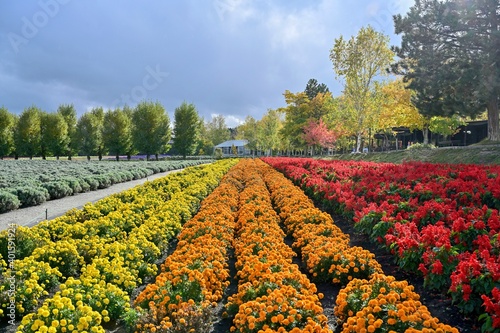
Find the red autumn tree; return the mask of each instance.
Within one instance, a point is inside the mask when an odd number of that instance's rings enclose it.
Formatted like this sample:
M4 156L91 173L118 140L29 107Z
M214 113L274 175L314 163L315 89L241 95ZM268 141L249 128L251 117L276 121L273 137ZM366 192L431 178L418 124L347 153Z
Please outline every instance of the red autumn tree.
M303 127L303 138L308 146L313 148L313 156L318 148L321 153L322 148L333 148L336 138L335 133L327 128L326 124L320 119L319 121L311 120Z

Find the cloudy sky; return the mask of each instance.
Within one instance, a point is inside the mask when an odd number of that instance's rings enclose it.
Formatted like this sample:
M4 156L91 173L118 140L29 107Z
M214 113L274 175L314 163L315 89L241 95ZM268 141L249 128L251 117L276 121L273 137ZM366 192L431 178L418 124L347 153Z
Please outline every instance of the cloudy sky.
M329 56L334 40L342 35L347 39L356 34L360 28L369 24L390 37L392 44L399 44L399 38L393 34L392 15L407 12L414 0L316 0L312 1L296 0L159 0L131 1L34 0L30 1L0 1L0 104L13 113L20 113L27 107L35 105L46 111L55 111L60 104L74 104L79 115L96 106L112 109L125 105L134 106L142 100L160 101L172 117L174 109L184 101L195 104L200 114L207 120L214 114L224 114L228 126L234 126L249 114L259 119L270 108L274 109L285 105L283 95L285 89L294 92L303 91L308 80L314 78L328 86L335 96L340 94L342 87L335 78Z

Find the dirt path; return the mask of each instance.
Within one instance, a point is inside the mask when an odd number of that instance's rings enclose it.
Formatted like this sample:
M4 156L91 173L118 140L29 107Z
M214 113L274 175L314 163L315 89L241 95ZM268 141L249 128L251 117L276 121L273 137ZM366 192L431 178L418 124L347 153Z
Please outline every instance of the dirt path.
M80 208L88 202L94 202L112 194L123 191L152 180L163 177L171 173L181 170L173 170L152 175L146 178L115 184L107 188L66 197L60 199L48 201L40 205L31 207L24 208L1 214L0 215L0 231L8 229L9 224L13 224L25 226L32 226L47 218L49 220L61 215L70 209L75 208Z

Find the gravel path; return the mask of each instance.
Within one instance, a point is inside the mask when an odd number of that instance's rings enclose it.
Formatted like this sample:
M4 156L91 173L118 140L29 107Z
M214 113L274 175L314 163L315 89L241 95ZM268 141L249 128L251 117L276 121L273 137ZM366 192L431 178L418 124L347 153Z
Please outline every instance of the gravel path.
M48 201L40 205L31 207L24 208L1 214L0 215L0 231L8 229L9 224L13 224L25 226L32 226L46 219L46 214L49 220L62 215L67 211L73 208L80 208L89 202L94 202L112 194L123 191L152 180L163 177L171 173L183 170L179 169L151 175L149 177L122 183L115 184L107 188L66 197L60 199Z

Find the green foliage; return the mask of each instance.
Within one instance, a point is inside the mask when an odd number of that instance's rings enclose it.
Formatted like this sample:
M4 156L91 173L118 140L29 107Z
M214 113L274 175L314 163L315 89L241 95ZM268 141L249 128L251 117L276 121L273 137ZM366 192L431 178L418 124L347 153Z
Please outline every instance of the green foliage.
M207 130L207 136L213 145L215 146L230 139L230 132L225 122L225 119L223 115L217 115L212 117L212 120L206 124Z
M6 212L12 210L14 210L20 207L21 203L17 196L15 194L8 192L4 190L0 190L0 213Z
M79 119L77 123L76 128L75 136L78 143L78 150L89 159L91 155L95 155L99 153L100 149L102 146L102 123L100 118L97 112L85 112Z
M23 111L17 123L14 138L17 156L27 156L32 157L36 155L40 152L41 132L41 116L42 112L38 107L32 106Z
M496 141L500 140L498 100L500 89L500 64L497 60L500 56L498 26L499 10L497 1L469 1L465 6L458 1L443 1L424 0L416 2L404 16L398 14L394 18L396 33L402 35L401 46L394 47L400 61L391 66L393 72L404 76L410 88L416 91L415 104L423 115L448 117L454 114L473 117L483 112L487 107L489 120L488 139Z
M53 182L48 182L43 184L42 186L47 190L50 196L50 199L57 199L65 197L73 194L73 190L72 189L66 182L62 181L51 181Z
M58 113L42 113L41 118L41 153L42 157L50 156L54 156L58 157L64 154L68 151L69 140L68 131L68 126L64 117Z
M232 155L236 156L238 155L238 151L237 147L233 144L231 148L231 151Z
M119 154L125 154L131 150L132 140L131 132L132 128L132 120L127 113L119 109L107 111L104 116L104 121L102 133L103 139L103 143L106 148L106 150L115 155L117 160L119 160Z
M432 132L442 135L446 137L451 135L456 134L459 127L465 125L465 121L461 118L455 115L450 117L445 117L435 116L430 119L429 128Z
M304 92L305 92L309 99L310 100L314 99L319 93L325 94L329 92L329 90L325 83L318 84L317 80L315 79L310 79L307 84Z
M194 155L198 144L200 128L201 125L199 116L194 104L183 102L179 107L175 109L174 115L175 119L174 130L174 139L173 146L178 154L182 155L184 159L189 155Z
M214 152L214 157L216 160L221 159L222 159L223 155L222 149L220 148L216 148Z
M66 123L67 127L67 132L68 142L66 154L70 157L77 152L78 149L75 135L76 135L77 116L75 108L72 104L61 104L58 108L57 113L61 115L64 119Z
M360 151L362 135L370 128L374 128L374 120L373 113L377 111L379 107L379 103L376 99L376 83L375 79L379 76L384 75L386 70L394 56L388 45L389 41L388 37L368 26L367 28L361 28L356 37L351 37L347 42L342 36L336 40L334 45L330 52L330 59L333 64L333 68L338 79L342 80L344 87L343 93L346 98L346 110L350 115L349 119L350 121L349 125L357 137L356 153Z
M29 187L19 187L12 190L12 193L17 196L21 203L21 207L25 207L38 205L50 199L50 195L46 189L42 187L35 187L37 188Z
M121 318L123 321L127 332L134 332L136 328L137 323L138 323L140 318L146 315L146 310L139 308L135 308L137 309L130 308L123 314Z
M408 150L414 150L429 149L433 149L438 148L435 145L431 144L415 143L408 147Z
M80 193L81 192L85 192L84 190L84 186L82 183L81 179L69 176L70 177L63 177L59 179L64 182L68 185L72 192L72 194Z
M284 94L285 100L287 107L281 109L285 114L285 120L280 134L289 141L291 145L297 148L300 147L304 147L305 143L302 137L302 128L313 116L311 112L310 101L306 93L304 92L300 92L295 94L287 90Z
M8 156L14 149L14 131L16 124L16 118L13 114L9 113L7 109L1 106L0 111L0 158L3 158L3 156Z
M99 187L99 180L97 179L93 176L88 176L83 178L84 182L88 185L88 190L91 191L97 190Z
M248 141L247 147L252 150L256 150L257 148L257 121L251 116L247 116L244 123L237 128L237 139L244 139Z
M101 174L103 175L97 175L93 178L98 182L98 189L102 189L107 188L113 184L112 180L110 176L106 174Z
M147 102L145 101L138 104L134 110L132 116L133 123L132 136L134 147L139 151L146 154L148 159L150 155L154 154L157 155L166 152L169 148L169 142L171 137L170 120L168 114L162 105L158 102Z
M278 110L271 110L270 108L260 121L257 122L257 144L258 148L267 151L271 151L279 148L281 139L280 136L280 131L282 127L282 113Z

